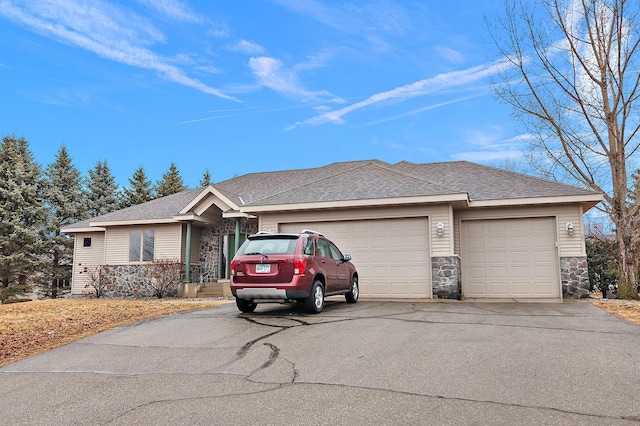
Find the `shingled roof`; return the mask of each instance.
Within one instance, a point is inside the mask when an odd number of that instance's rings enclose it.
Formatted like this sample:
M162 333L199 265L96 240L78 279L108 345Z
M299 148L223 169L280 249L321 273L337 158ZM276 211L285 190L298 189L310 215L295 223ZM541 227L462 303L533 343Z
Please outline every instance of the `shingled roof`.
M594 205L600 194L591 190L537 178L526 175L464 161L420 164L405 161L393 164L376 160L333 163L323 167L271 172L253 173L237 177L211 185L213 189L235 204L235 208L249 209L253 206L269 206L362 200L395 199L409 197L433 197L455 195L470 202L481 201L559 197L591 196ZM171 219L178 215L206 189L193 189L101 216L69 226L65 230L125 221L133 222Z
M194 199L198 195L202 192L202 188L185 191L149 201L144 203L126 208L89 219L68 226L63 229L68 230L93 226L98 223L103 223L127 221L137 221L164 220L172 218L178 214L180 210Z

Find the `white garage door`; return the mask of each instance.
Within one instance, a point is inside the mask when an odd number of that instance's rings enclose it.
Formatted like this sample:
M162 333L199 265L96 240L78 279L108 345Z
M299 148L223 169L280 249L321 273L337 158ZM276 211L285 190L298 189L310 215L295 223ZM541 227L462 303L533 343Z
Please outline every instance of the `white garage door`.
M335 242L342 252L350 254L359 274L361 296L383 298L431 298L430 255L428 233L428 218L421 218L386 219L280 224L280 232L299 232L304 229L312 229L322 233Z
M555 218L531 218L529 219L482 220L470 220L462 221L461 232L461 259L463 295L467 297L488 298L559 298L561 290L556 242Z

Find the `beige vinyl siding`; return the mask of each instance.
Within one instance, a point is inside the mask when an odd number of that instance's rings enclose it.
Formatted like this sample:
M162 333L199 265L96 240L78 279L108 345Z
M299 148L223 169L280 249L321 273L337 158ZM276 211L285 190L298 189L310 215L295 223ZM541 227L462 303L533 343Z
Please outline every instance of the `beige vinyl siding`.
M121 226L108 228L106 232L106 263L114 265L131 263L129 260L129 245L130 231L134 230L155 229L155 244L154 259L164 258L173 259L180 259L181 255L181 224L175 224L164 224L152 226Z
M200 240L202 232L202 228L196 225L192 226L191 245L191 264L200 264L199 254L200 244ZM181 250L182 256L181 261L185 261L186 248L187 230L187 225L182 226Z
M559 255L562 257L586 256L586 251L584 237L584 229L583 212L581 206L577 205L557 210L557 228L559 239ZM567 222L572 222L574 229L573 233L569 234L566 229Z
M453 253L453 244L454 240L453 211L451 205L444 205L440 206L429 207L429 215L431 239L431 256L451 256ZM439 222L443 223L444 227L442 235L438 235L437 232L436 227Z
M495 209L479 209L461 210L454 212L455 222L456 229L454 233L455 251L456 255L460 253L460 225L462 220L477 219L533 218L540 217L554 217L556 221L559 257L586 256L584 240L583 213L581 206L577 204L572 205L558 205L535 207L527 207ZM565 226L568 221L572 222L574 226L574 231L571 235L567 233Z
M89 283L89 274L85 272L85 268L89 269L105 263L105 236L104 232L97 232L93 233L80 233L75 235L74 246L74 262L72 270L72 287L71 292L75 295L79 295L88 290L84 287ZM91 238L91 247L83 247L84 238Z

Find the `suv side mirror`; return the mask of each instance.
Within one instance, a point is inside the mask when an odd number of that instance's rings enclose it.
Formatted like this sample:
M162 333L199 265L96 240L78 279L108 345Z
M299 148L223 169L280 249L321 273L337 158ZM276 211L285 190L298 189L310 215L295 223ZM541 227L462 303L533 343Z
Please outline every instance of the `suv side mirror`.
M348 262L352 259L351 255L347 254L343 255L343 260L344 262Z

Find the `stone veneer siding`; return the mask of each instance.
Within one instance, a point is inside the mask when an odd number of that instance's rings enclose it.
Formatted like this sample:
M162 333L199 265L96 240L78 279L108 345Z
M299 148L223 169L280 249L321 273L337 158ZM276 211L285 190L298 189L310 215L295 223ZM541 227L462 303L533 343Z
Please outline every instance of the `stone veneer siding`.
M432 286L433 298L444 299L459 299L461 294L460 289L460 260L458 256L444 256L440 257L432 257L431 261L432 265Z
M235 235L235 219L223 219L222 225L216 226L202 227L199 256L200 268L197 275L192 275L192 281L208 282L216 280L220 278L220 268L222 261L222 250L221 237L225 235ZM242 219L240 226L240 233L244 235L249 235L257 232L258 224L256 219Z
M154 290L150 270L151 264L137 264L133 265L103 265L103 276L106 281L104 295L108 297L125 298L145 298L154 297ZM175 296L179 282L175 284L175 289L167 294L167 297Z
M561 265L562 292L564 298L573 299L578 299L587 298L589 294L589 283L587 259L585 255L580 257L560 257Z

